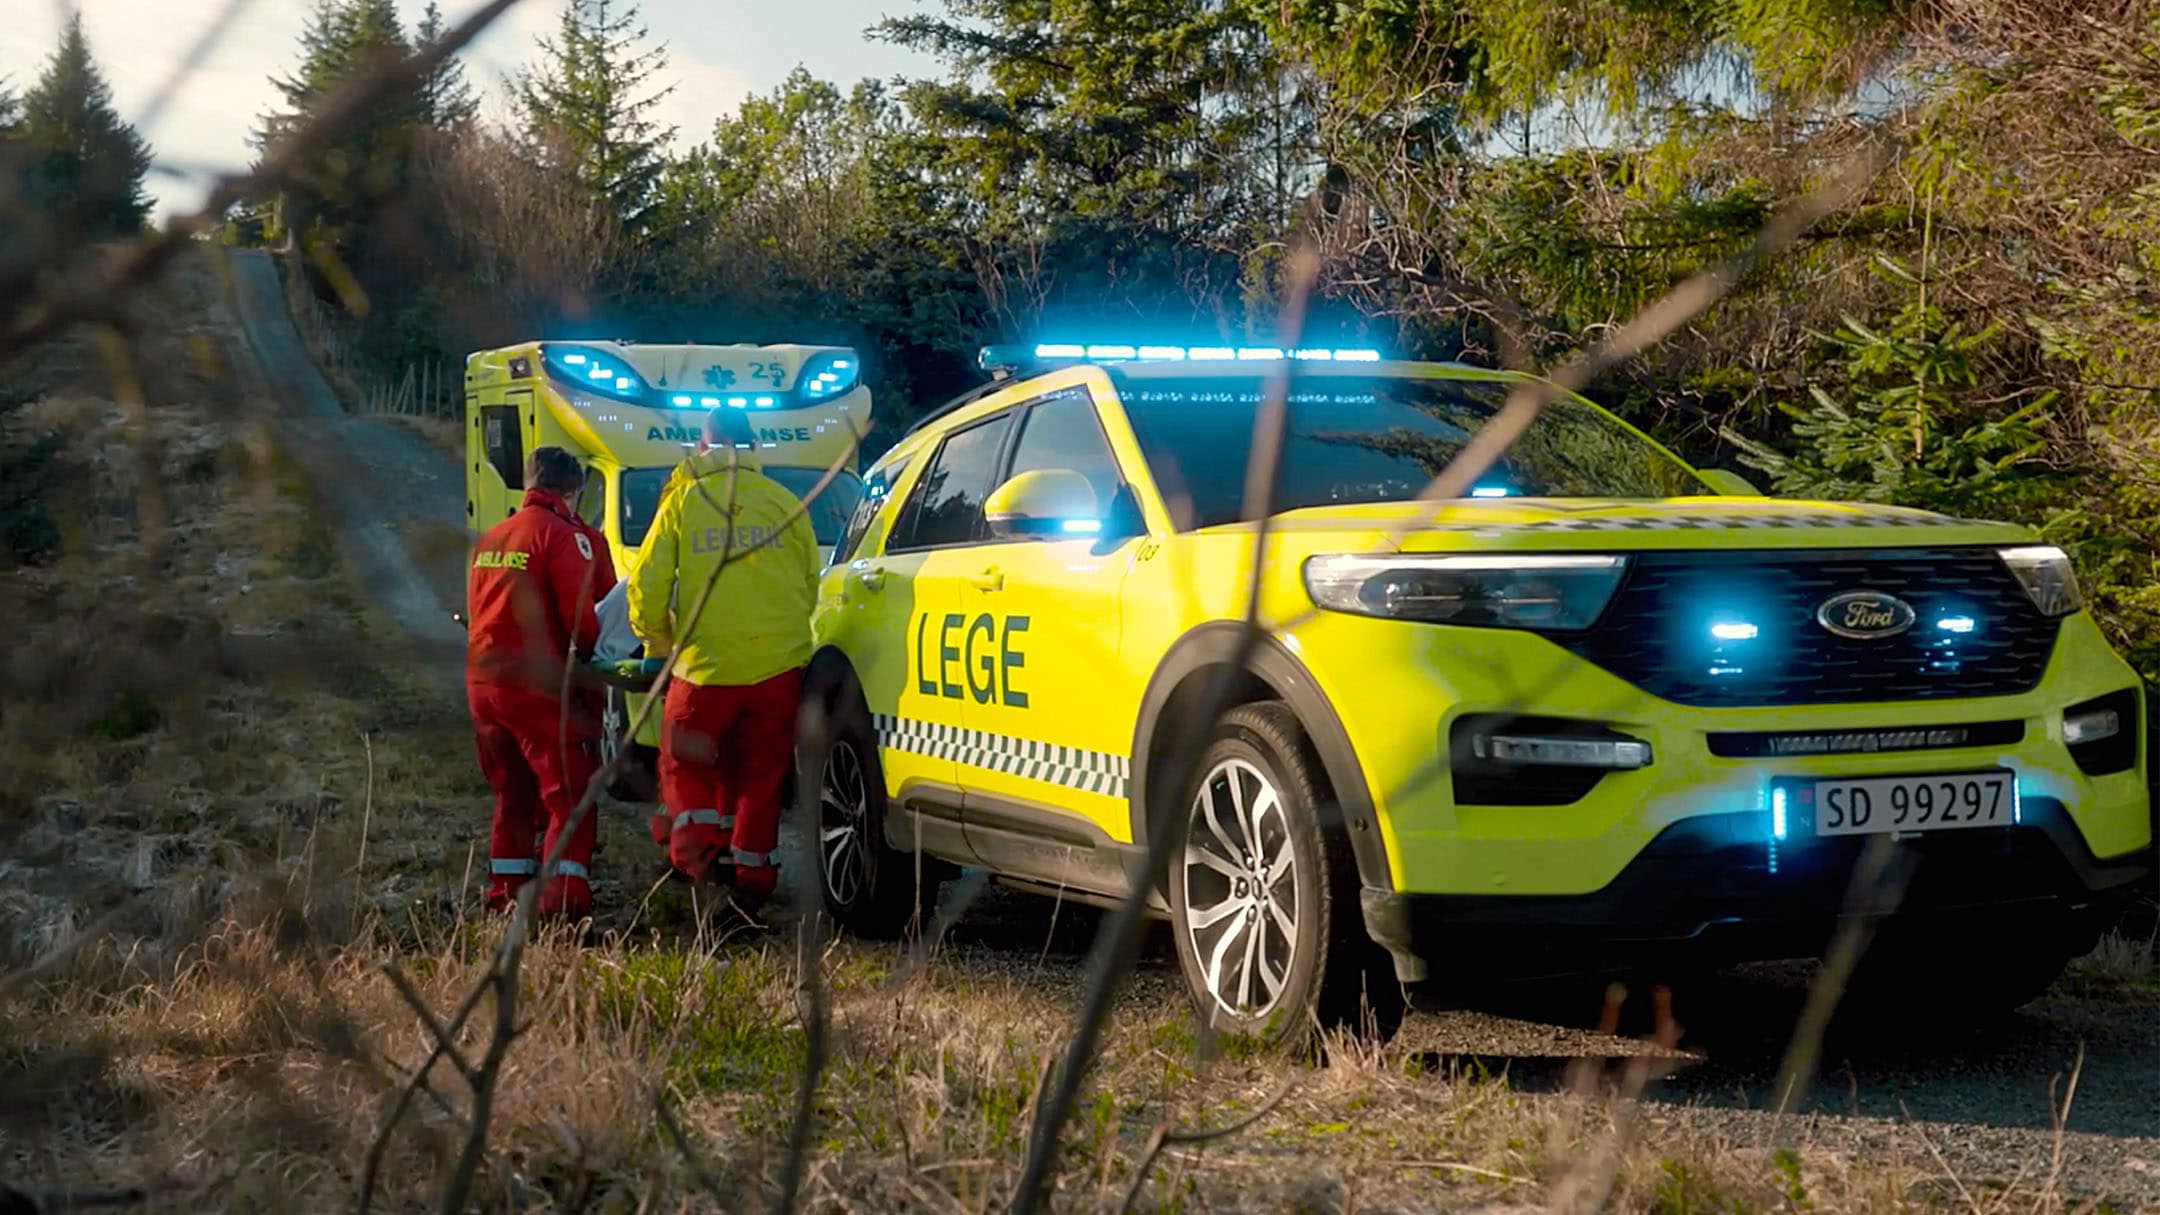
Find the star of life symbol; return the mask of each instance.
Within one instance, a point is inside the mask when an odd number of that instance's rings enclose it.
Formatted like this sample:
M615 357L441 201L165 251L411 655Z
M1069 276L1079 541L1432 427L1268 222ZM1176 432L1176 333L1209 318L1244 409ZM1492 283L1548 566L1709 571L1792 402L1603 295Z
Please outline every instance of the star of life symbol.
M715 365L706 367L703 376L706 386L716 389L725 389L733 386L736 378L735 373L731 368Z

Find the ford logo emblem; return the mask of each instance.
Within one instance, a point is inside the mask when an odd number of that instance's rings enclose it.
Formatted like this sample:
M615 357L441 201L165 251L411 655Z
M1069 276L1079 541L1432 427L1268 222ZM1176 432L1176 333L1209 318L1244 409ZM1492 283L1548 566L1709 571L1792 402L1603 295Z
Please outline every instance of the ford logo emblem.
M1912 607L1899 598L1885 593L1870 591L1849 591L1832 596L1821 603L1816 612L1816 620L1825 630L1842 637L1865 640L1888 638L1904 633L1915 623L1916 615Z

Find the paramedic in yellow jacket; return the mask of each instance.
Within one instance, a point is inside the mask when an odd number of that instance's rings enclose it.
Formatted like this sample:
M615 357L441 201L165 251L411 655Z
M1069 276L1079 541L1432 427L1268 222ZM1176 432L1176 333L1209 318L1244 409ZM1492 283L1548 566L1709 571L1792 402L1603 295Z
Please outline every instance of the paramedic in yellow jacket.
M749 418L742 409L724 407L709 414L700 447L670 479L628 588L629 623L651 654L674 654L660 739L659 783L665 811L652 822L655 840L666 845L671 865L694 880L722 879L732 863L737 902L752 912L771 895L776 877L779 798L791 762L802 677L812 651L810 623L819 565L815 536L800 498L761 472ZM682 627L716 570L722 571L692 629Z

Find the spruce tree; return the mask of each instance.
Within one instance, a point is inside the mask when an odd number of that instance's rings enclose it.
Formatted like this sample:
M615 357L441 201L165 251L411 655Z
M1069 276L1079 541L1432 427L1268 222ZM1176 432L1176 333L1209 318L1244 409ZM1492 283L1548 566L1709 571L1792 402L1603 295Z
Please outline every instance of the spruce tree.
M420 90L420 110L422 121L441 130L462 127L474 121L478 112L478 99L466 78L462 65L456 56L444 60L422 83ZM444 21L437 0L429 0L415 31L415 50L423 48L437 41L443 33Z
M14 160L22 183L19 195L29 213L81 239L97 239L139 232L150 208L143 186L151 158L147 145L113 108L110 89L92 59L78 13L66 25L60 43L36 84L21 100L21 119L7 137L17 150Z
M286 227L340 245L353 244L379 201L401 189L408 179L415 130L423 118L421 97L410 95L380 104L336 142L313 149L298 168L279 202ZM293 76L272 79L287 108L264 118L258 141L268 150L295 136L333 95L353 79L396 62L411 52L392 0L321 0L301 36L302 64Z
M675 133L652 120L651 111L673 88L649 89L647 81L667 64L665 47L646 45L647 33L634 3L623 0L568 0L556 38L541 40L542 57L518 82L517 101L527 140L542 165L567 175L629 227L638 227L652 204L665 161L662 149Z

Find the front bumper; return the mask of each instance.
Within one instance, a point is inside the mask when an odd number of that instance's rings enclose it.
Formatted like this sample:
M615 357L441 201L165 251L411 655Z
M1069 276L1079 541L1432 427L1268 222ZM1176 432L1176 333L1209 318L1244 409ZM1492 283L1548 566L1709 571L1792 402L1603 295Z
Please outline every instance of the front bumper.
M2104 859L2145 856L2154 842L2146 756L2126 771L2091 777L2079 770L2063 740L2063 709L2134 685L2136 678L2083 613L2064 622L2046 672L2033 691L2012 696L1859 705L1741 708L1684 707L1656 698L1531 633L1436 626L1321 613L1285 641L1338 717L1374 810L1388 868L1384 883L1368 872L1365 883L1408 894L1524 897L1591 894L1609 886L1668 829L1697 817L1749 816L1769 831L1772 782L1816 778L1940 774L2007 768L2027 801L2052 800L2063 806L2090 854ZM1452 725L1468 715L1515 714L1594 722L1651 745L1650 766L1605 774L1586 794L1564 804L1496 805L1457 801L1447 750ZM2017 726L2010 741L1929 749L1846 754L1739 756L1713 752L1711 735L1742 732L1829 733L1985 723Z
M2149 890L2156 870L2149 850L2109 861L2093 856L2067 809L2058 800L2026 799L2018 827L1953 832L1892 840L1886 836L1767 838L1756 815L1700 815L1666 827L1606 888L1573 897L1408 894L1365 888L1361 907L1369 934L1395 958L1398 977L1411 982L1458 963L1525 974L1557 973L1652 961L1722 964L1821 955L1841 922L1851 918L1955 921L1959 933L2033 929L2055 932L2074 944L2112 925L2131 899Z
M1811 822L1795 822L1773 850L1772 790L1780 781L2006 770L2014 773L2025 814L2016 828L1923 834L1884 844L1912 871L1901 913L1973 915L1989 906L2028 915L2064 913L2080 925L2155 887L2154 746L2148 742L2134 767L2093 777L2081 771L2063 740L2063 710L2136 682L2085 614L2065 620L2042 680L2023 695L1901 703L1728 709L1682 706L1658 699L1532 634L1419 625L1322 613L1286 642L1339 716L1385 843L1386 873L1367 869L1364 913L1374 938L1391 949L1407 979L1430 957L1470 947L1487 956L1535 955L1573 943L1602 958L1667 949L1734 960L1814 955L1844 915L1852 871L1869 837L1815 839ZM1610 774L1566 804L1489 805L1458 802L1446 748L1452 724L1470 714L1512 714L1590 721L1651 744L1652 764ZM1888 752L1770 756L1713 749L1711 736L1741 732L1828 733L1981 724L2008 728L1997 742Z

